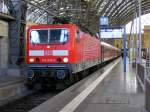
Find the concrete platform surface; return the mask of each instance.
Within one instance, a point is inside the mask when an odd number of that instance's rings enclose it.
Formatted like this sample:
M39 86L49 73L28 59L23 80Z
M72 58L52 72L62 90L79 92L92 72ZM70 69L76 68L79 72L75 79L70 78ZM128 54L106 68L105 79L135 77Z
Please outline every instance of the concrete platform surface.
M103 69L99 70L88 77L77 83L71 87L67 89L61 93L50 99L44 103L29 112L144 112L144 93L137 82L136 75L133 70L129 63L128 58L127 61L127 72L123 74L123 61L120 57L120 59L116 60L107 66ZM94 87L90 85L92 85L96 82L98 84ZM99 82L95 81L99 80Z
M138 83L135 72L129 64L127 58L127 72L125 73L123 73L123 61L121 60L120 62L111 72L104 80L103 83L99 84L95 90L89 95L87 99L84 100L75 111L76 112L144 112L144 93Z

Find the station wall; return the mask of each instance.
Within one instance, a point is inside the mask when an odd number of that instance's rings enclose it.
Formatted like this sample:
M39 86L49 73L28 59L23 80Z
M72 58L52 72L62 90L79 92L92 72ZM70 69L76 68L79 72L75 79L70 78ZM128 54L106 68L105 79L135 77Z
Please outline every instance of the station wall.
M145 27L144 25L144 31L143 44L144 44L143 47L146 48L150 48L150 25L146 25Z
M9 27L7 22L0 20L0 68L7 68L8 66L8 46L9 42L8 39L8 27Z

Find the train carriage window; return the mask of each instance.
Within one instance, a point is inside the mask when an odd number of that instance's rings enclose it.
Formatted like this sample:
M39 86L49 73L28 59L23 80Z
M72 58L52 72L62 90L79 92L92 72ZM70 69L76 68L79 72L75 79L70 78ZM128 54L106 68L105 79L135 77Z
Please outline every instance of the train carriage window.
M48 30L32 30L30 34L30 42L33 43L48 43Z
M69 33L67 29L51 29L49 35L50 35L49 38L49 42L61 42L59 43L67 42L67 41L69 37Z

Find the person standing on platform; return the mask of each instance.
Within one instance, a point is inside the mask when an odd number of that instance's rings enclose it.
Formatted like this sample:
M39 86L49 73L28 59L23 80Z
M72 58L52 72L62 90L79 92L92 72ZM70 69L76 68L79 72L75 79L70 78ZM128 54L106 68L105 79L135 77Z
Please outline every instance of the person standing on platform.
M121 55L123 60L124 53L122 51Z

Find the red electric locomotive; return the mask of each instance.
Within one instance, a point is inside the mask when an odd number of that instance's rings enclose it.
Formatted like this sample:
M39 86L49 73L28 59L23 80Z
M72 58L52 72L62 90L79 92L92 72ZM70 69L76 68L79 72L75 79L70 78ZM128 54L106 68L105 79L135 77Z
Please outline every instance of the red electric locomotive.
M60 83L67 84L73 83L81 74L78 74L84 71L84 72L90 68L96 66L102 63L102 54L100 54L106 51L101 51L101 44L100 39L97 38L81 30L77 25L73 24L54 24L52 25L42 25L32 26L28 29L27 36L27 47L26 58L26 62L28 65L28 79L31 84L35 82L39 82L42 84L56 84ZM111 55L112 54L107 54L107 56ZM115 48L114 51L116 50Z

